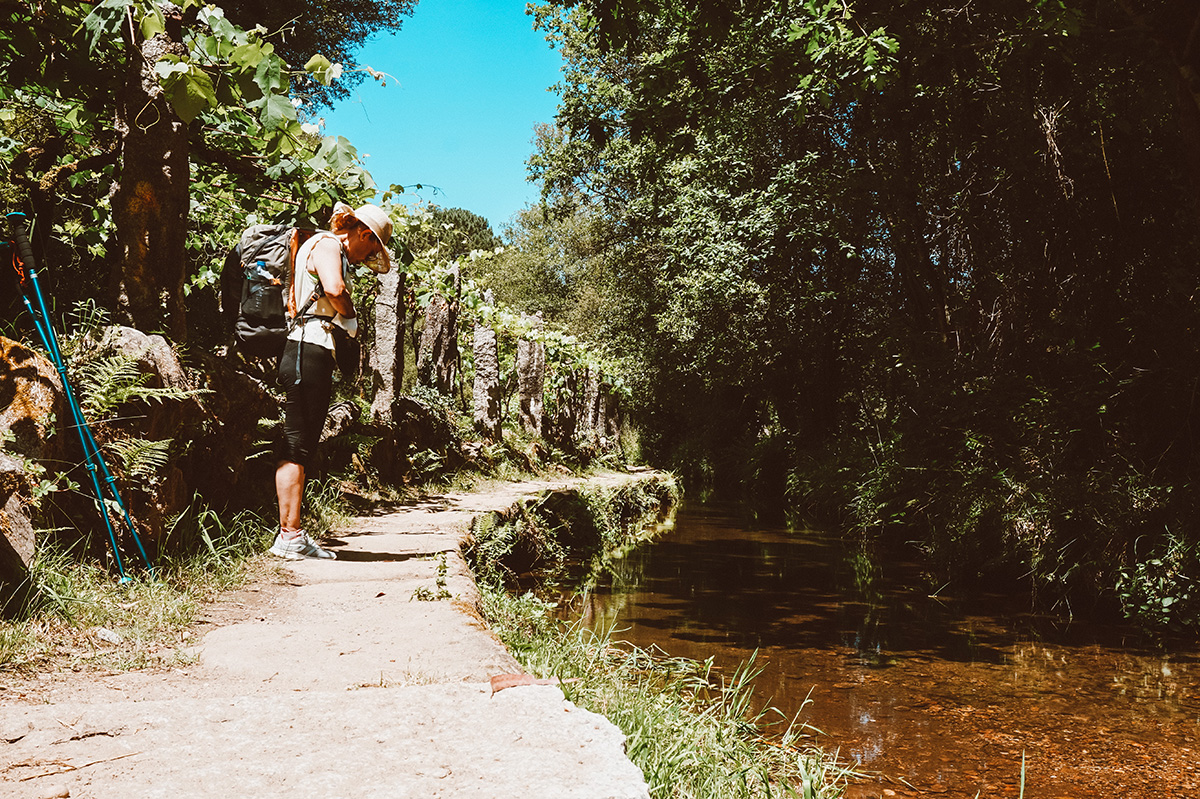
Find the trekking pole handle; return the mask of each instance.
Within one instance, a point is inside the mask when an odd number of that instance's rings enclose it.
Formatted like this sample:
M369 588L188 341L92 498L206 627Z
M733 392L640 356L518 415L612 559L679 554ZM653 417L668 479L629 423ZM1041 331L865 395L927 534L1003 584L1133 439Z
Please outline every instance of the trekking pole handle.
M28 220L24 213L14 212L7 215L8 220L17 249L17 254L25 269L29 272L35 271L35 262L30 242L28 236Z

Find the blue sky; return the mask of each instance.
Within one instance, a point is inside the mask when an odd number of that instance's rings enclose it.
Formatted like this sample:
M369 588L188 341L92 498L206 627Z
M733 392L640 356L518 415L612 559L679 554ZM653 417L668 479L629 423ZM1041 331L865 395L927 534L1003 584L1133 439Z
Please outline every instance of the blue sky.
M538 189L526 180L525 162L531 153L534 124L552 122L559 97L548 89L561 78L561 57L532 26L533 18L525 14L525 0L419 0L412 16L406 18L398 35L374 38L359 54L358 62L390 75L384 87L368 77L345 101L319 115L325 119L324 134L345 136L356 146L379 186L423 184L427 188L402 200L409 203L422 199L446 207L464 208L488 219L496 234L515 213L538 198Z

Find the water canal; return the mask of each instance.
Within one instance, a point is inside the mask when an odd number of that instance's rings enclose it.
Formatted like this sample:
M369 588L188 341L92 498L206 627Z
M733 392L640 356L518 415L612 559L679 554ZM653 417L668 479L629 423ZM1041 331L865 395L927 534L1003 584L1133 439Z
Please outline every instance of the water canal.
M674 530L616 563L613 575L590 595L577 599L578 611L595 629L615 624L616 639L694 659L713 657L718 666L730 670L756 652L764 670L757 682L759 698L811 726L814 740L858 768L862 775L846 790L848 799L892 796L1017 797L1025 758L1025 797L1123 798L1200 797L1200 763L1194 756L1200 736L1200 646L1163 648L1141 640L1133 631L1039 617L1016 610L1010 597L929 595L912 563L889 562L881 574L868 575L826 534L747 528L732 508L691 503L680 510Z

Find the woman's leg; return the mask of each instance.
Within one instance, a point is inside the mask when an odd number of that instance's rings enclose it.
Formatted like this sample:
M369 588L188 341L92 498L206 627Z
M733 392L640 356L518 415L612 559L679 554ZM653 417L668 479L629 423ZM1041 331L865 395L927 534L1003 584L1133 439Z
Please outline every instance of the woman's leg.
M279 380L286 393L284 433L284 449L278 462L275 478L279 511L280 530L270 552L288 558L335 558L334 554L319 547L301 529L303 492L307 462L318 445L332 390L333 357L331 352L319 346L288 341L280 366Z
M279 460L275 477L279 509L279 520L281 531L298 531L301 526L301 511L303 500L303 489L305 477L305 467L301 464L286 460Z

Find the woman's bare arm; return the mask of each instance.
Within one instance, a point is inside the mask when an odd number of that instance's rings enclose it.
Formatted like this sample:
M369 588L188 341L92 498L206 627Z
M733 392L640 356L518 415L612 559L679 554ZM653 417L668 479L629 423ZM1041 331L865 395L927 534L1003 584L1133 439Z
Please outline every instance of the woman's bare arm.
M336 311L344 317L351 318L356 316L349 288L344 281L342 269L341 247L336 239L325 237L316 243L312 255L313 262L326 297Z

